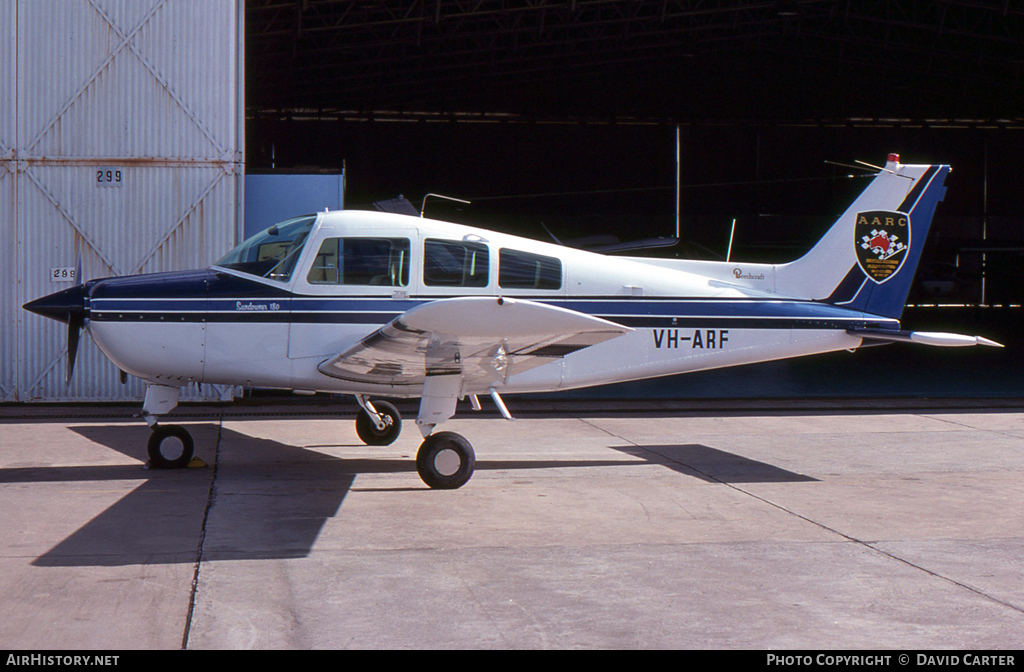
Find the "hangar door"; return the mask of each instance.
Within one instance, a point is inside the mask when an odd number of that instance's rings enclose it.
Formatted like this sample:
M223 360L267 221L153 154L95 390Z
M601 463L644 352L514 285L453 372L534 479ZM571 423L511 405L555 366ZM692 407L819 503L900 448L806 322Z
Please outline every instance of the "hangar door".
M85 279L206 266L231 248L241 230L244 132L243 87L244 0L197 2L189 0L0 0L0 153L0 229L7 244L2 246L0 276L3 328L0 337L0 400L133 400L142 398L145 388L138 380L122 386L118 371L83 333L71 387L65 385L67 327L21 310L23 303L73 285L77 257ZM221 390L193 389L185 397L219 397Z

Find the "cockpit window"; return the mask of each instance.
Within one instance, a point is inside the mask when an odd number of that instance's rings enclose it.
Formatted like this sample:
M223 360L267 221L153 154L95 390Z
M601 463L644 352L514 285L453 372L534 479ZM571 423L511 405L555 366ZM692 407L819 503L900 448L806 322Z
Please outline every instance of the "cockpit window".
M310 284L408 286L410 242L407 238L354 238L329 238L323 241L307 276L307 280Z
M279 223L251 237L239 245L214 265L282 282L288 281L297 262L307 238L316 220L316 215L308 215Z

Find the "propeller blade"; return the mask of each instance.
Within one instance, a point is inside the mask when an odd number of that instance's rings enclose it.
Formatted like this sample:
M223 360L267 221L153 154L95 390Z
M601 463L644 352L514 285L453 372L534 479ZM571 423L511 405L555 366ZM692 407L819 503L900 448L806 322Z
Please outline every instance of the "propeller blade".
M84 320L80 314L70 313L68 323L68 359L66 375L66 385L70 386L75 363L81 330Z
M75 253L76 257L74 281L79 285L83 284L82 273L82 259L81 238L76 230L75 237Z

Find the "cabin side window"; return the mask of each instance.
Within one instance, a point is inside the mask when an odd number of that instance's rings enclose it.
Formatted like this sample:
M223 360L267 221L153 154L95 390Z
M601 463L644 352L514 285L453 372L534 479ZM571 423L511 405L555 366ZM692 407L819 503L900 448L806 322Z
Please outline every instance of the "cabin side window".
M307 277L309 284L332 285L408 286L409 275L410 241L403 238L330 238L324 240L313 262Z
M473 242L427 239L424 244L424 284L431 286L486 287L489 281L489 251L485 244Z
M499 250L499 287L506 288L542 289L555 290L560 289L562 285L562 267L560 259L505 248Z

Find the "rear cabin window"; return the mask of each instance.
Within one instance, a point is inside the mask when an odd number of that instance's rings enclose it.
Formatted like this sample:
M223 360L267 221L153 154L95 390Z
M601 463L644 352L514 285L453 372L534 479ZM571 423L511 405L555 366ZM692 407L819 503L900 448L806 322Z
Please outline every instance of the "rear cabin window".
M489 248L484 244L474 242L427 239L424 244L424 284L431 286L487 287L489 279Z
M562 268L560 259L505 248L499 250L499 286L503 288L549 289L560 289L562 285Z
M323 241L306 278L310 284L327 285L352 285L407 286L409 277L410 242L406 238L330 238Z

